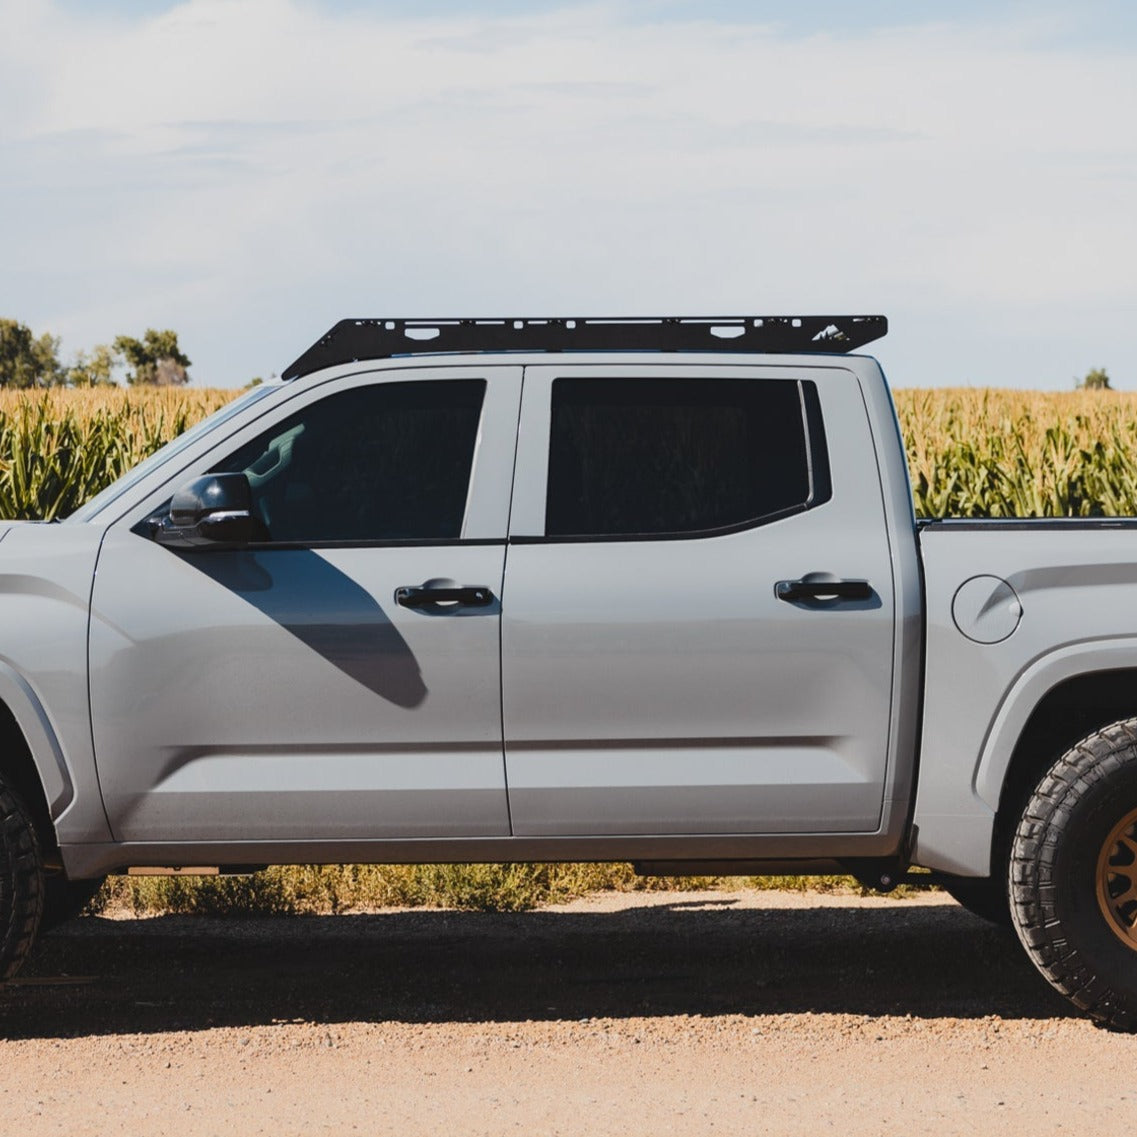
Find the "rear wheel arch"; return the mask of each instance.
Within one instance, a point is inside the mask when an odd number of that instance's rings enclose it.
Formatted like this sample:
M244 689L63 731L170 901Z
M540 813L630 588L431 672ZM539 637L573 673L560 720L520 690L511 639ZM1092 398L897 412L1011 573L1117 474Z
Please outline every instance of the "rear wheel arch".
M1078 742L1101 728L1137 715L1137 667L1089 671L1069 677L1054 684L1035 704L1013 747L1002 781L992 838L991 857L991 875L1004 880L1011 841L1026 806L1039 783L1059 758Z

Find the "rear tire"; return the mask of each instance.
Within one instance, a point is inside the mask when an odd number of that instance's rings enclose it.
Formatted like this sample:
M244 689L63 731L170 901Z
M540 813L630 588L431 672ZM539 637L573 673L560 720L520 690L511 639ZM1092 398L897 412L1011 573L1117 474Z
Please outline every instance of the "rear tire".
M44 896L42 860L32 818L19 796L0 780L0 982L10 979L17 973L33 946L41 917Z
M1119 1030L1137 1031L1137 718L1112 724L1078 743L1053 765L1031 796L1014 837L1010 865L1012 916L1018 936L1040 972L1058 990L1100 1024Z

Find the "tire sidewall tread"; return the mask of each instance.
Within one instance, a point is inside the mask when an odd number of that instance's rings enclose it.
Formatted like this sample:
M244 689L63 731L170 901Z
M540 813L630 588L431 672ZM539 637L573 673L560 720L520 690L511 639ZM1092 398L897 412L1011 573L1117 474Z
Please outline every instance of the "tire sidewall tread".
M1113 826L1137 804L1137 718L1111 724L1082 740L1063 755L1041 780L1025 809L1012 842L1008 883L1014 927L1022 944L1040 972L1058 990L1101 1025L1125 1031L1137 1030L1137 952L1124 944L1108 924L1098 905L1095 880L1098 854Z
M29 812L18 795L0 780L0 982L8 980L16 974L30 952L35 941L42 913L44 894L43 864L34 823Z

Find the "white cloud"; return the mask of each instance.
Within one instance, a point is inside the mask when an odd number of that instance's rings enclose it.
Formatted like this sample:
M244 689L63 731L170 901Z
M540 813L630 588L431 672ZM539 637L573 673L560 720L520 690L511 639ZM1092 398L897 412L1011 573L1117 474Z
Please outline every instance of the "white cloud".
M0 2L0 164L0 199L11 234L0 279L0 311L65 334L70 348L154 324L179 328L199 382L234 382L284 364L339 315L843 309L884 310L895 316L888 346L904 372L898 379L1062 382L1109 354L1114 373L1128 365L1137 384L1137 353L1112 326L1137 300L1132 270L1137 139L1127 120L1137 101L1137 72L1131 52L1044 49L1028 27L966 24L793 38L762 27L708 22L631 23L605 3L522 17L465 16L444 21L336 14L296 0L188 0L162 15L131 21L62 10L43 0ZM948 315L973 338L938 338L932 358L919 345ZM971 345L967 375L947 350ZM1022 328L1057 330L1025 343Z

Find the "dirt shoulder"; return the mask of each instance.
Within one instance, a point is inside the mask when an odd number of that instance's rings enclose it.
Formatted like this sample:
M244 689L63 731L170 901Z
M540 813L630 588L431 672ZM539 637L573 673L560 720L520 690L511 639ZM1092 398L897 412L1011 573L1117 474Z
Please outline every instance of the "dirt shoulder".
M259 920L85 918L49 936L19 982L0 993L5 1032L0 1097L20 1133L499 1133L847 1133L1106 1132L1137 1118L1137 1092L1130 1089L1137 1039L1103 1032L1074 1016L1029 966L1015 940L934 894L903 901L808 893L609 894L530 914L490 915L423 910Z

